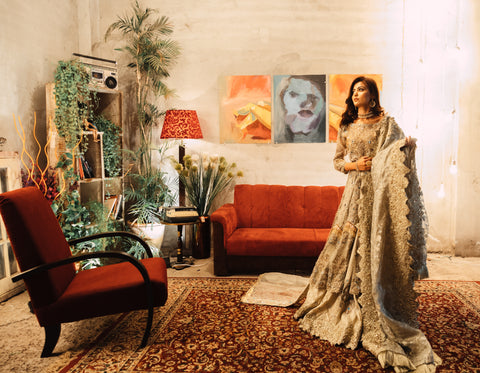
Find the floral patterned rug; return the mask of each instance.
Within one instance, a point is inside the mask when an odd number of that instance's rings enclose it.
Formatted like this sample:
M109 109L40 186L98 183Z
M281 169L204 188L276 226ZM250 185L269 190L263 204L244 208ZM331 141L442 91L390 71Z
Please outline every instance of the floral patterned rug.
M254 283L256 279L208 278L170 278L169 283L169 299L166 305L156 311L152 335L146 348L138 349L145 323L146 312L132 312L119 316L115 324L90 347L72 356L71 361L55 371L63 372L247 372L394 372L390 369L382 370L376 358L363 349L351 350L341 347L335 347L300 330L293 316L297 306L285 308L241 303L242 296ZM438 355L443 359L443 364L436 372L480 372L480 282L440 281L426 281L417 282L420 324Z

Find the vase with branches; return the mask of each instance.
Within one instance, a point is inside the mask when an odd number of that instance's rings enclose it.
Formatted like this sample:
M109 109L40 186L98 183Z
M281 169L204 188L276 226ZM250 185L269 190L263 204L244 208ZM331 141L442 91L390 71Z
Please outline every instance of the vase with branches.
M242 171L238 170L235 163L229 163L223 156L211 155L205 153L200 156L196 154L184 156L183 163L172 160L174 167L178 174L179 179L185 188L187 198L190 204L194 206L200 217L200 223L195 226L194 237L193 256L196 258L205 258L209 256L210 250L210 227L209 214L213 203L220 193L226 189L236 178L243 176Z
M237 169L236 163L228 163L224 156L212 155L205 153L200 156L196 154L190 155L186 155L183 159L183 165L175 160L173 160L175 170L177 171L180 181L185 187L186 194L189 201L196 209L200 217L208 216L213 202L218 195L233 182L235 178L243 176L243 172Z

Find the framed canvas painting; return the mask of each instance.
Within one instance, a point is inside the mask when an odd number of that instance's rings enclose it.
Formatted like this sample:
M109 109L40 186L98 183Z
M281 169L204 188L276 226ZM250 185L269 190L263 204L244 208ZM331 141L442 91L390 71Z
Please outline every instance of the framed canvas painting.
M223 143L271 143L271 137L272 118L271 111L271 79L270 75L254 75L250 76L228 76L221 80L220 85L220 141Z
M274 139L275 143L317 143L326 141L326 75L275 75L273 79L274 87Z
M341 117L346 108L346 99L348 98L350 86L355 78L359 76L363 76L373 78L376 82L381 96L383 78L381 74L331 74L329 77L329 109L328 113L329 135L329 142L336 142L340 124Z

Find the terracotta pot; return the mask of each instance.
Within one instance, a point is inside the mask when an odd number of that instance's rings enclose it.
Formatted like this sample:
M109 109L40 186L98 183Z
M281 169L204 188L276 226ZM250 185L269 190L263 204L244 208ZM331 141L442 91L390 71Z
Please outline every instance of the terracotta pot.
M210 257L211 234L210 231L210 220L207 215L204 222L200 222L195 224L194 231L194 239L192 251L192 256L197 259L201 259Z

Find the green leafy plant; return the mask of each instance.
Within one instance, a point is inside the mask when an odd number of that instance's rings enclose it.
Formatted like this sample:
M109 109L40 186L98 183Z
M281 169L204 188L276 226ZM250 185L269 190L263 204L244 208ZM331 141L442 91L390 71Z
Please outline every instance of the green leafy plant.
M173 160L175 169L178 173L180 182L184 185L188 200L196 209L200 216L208 216L210 210L213 202L218 195L237 177L243 177L242 171L236 171L236 164L227 162L225 158L214 155L203 154L201 158L195 154L193 155L187 155L183 158L184 166L175 160Z
M55 168L59 170L58 175L60 179L59 186L59 194L51 206L58 219L60 225L67 240L81 237L87 234L86 227L90 225L91 221L89 213L86 207L82 206L80 202L80 196L78 190L78 175L74 172L73 163L74 158L72 153L67 152L61 155Z
M157 10L149 8L142 8L137 0L132 5L132 11L109 26L105 35L105 41L109 38L113 32L118 31L127 43L123 47L115 49L126 53L130 58L129 67L133 70L135 77L136 116L138 124L140 139L140 144L135 154L136 171L130 174L130 180L126 188L126 199L133 203L128 212L135 216L137 222L151 222L157 220L155 211L170 198L171 194L167 185L166 174L152 164L152 157L155 149L152 143L152 131L159 118L165 114L165 110L160 109L158 105L159 98L165 99L172 95L174 91L167 87L164 81L170 75L169 70L176 62L180 53L179 44L175 41L164 38L173 32L173 28L169 21L168 17L163 16L159 18L154 17Z
M84 65L78 60L72 60L70 61L59 61L56 70L54 79L55 83L54 92L56 105L54 122L59 135L65 139L67 148L73 150L81 140L86 121L91 112L90 88L89 87L90 77L88 72Z
M128 174L129 180L125 192L125 200L132 203L129 212L135 219L131 223L146 224L159 222L159 207L174 203L175 197L169 187L170 183L165 172L153 168L144 174L136 173ZM158 150L160 160L158 161L162 165L165 161L165 156L167 149L173 144L169 143L164 143Z
M122 156L120 144L120 139L121 129L103 116L99 115L94 118L94 124L98 131L103 132L103 146L104 168L107 177L116 177L120 175L122 163Z

